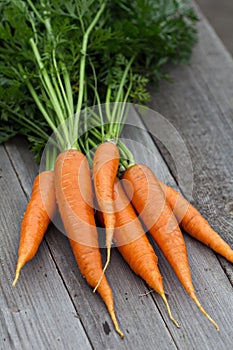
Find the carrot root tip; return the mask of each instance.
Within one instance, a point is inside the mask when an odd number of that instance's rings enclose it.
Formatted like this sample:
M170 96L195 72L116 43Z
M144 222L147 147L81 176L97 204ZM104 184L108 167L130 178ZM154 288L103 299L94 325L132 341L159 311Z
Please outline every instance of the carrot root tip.
M22 268L22 265L20 264L18 264L16 268L16 271L14 280L12 284L13 288L17 283L19 278L20 272Z
M114 326L116 331L120 336L122 339L125 337L124 333L120 330L115 314L115 312L114 311L110 311L110 315Z
M205 310L202 306L198 299L197 298L195 294L192 294L190 295L193 300L196 304L199 309L209 321L213 324L217 331L219 331L220 330L218 325L210 316Z
M164 292L163 294L162 292L161 296L166 306L170 320L174 323L177 328L180 328L180 325L179 324L172 315L170 307L167 299Z

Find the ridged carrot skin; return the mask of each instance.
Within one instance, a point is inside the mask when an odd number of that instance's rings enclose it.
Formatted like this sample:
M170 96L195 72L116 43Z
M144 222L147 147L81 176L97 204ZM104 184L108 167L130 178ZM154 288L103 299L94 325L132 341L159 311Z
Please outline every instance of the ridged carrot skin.
M92 287L96 286L102 274L102 261L100 252L98 246L98 236L94 217L92 188L90 171L87 159L82 153L76 150L69 150L60 154L57 159L55 165L55 184L56 196L61 217L74 254L75 259L82 275ZM112 291L104 275L97 290L106 305L116 330L122 338L124 335L120 330L115 315Z
M167 203L164 194L160 185L152 171L147 166L140 164L136 164L128 169L123 175L123 179L128 180L123 182L126 193L132 194L132 187L133 189L133 193L132 202L134 207L147 227L151 235L156 242L171 266L176 274L182 285L188 294L193 300L201 311L213 324L218 331L219 328L215 321L207 314L196 297L194 287L192 281L185 242L176 219L170 207Z
M213 250L224 257L233 264L233 251L229 245L223 240L217 232L212 229L208 222L195 207L188 202L185 198L174 189L160 181L159 183L163 190L166 197L166 199L175 215L182 228L193 237L208 246Z
M114 231L115 224L116 220L114 210L114 183L117 175L119 162L120 157L118 147L113 143L109 141L103 143L98 146L95 152L93 162L93 176L95 192L98 204L103 214L106 231L107 260L105 265L104 270L105 271L110 261L110 252Z
M125 260L134 272L138 275L154 290L161 296L167 308L170 319L174 322L177 327L179 327L177 321L173 318L164 292L164 288L161 274L158 267L158 259L153 248L150 243L135 212L126 195L119 181L115 181L114 188L115 195L116 225L114 235L115 242L118 249Z
M54 171L45 171L38 174L33 183L32 194L26 209L21 226L17 265L15 278L12 285L15 286L18 280L20 272L24 265L33 258L36 254L46 232L48 226L55 213L56 208L56 204L54 182Z

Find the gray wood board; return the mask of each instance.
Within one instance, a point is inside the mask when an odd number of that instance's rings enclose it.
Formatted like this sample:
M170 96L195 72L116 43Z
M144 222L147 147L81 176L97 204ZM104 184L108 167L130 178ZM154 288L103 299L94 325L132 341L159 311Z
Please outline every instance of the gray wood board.
M68 337L69 341L69 349L92 349L79 319L75 317L76 312L74 307L63 284L46 245L43 241L35 259L23 269L19 282L14 289L11 285L14 277L19 239L19 227L23 212L26 205L26 199L15 173L5 152L2 145L0 151L1 176L0 181L0 219L1 223L0 232L0 261L1 265L0 276L0 349L65 349Z

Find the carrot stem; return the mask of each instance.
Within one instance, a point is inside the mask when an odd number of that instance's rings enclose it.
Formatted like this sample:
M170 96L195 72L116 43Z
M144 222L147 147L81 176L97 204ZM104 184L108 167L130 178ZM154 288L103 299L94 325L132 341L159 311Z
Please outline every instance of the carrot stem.
M76 117L74 121L74 131L75 135L74 139L77 139L78 126L79 122L80 114L82 106L83 100L84 89L85 71L86 59L87 47L89 36L92 30L98 21L106 5L106 1L104 1L100 8L95 17L85 32L83 36L82 48L81 51L82 55L81 57L80 64L79 77L80 75L79 82L79 92L77 105L75 113Z
M32 37L29 41L33 51L39 67L41 75L41 81L44 87L44 88L52 102L58 118L59 123L62 127L62 128L67 145L67 147L70 147L70 142L67 127L65 121L64 115L60 105L59 100L51 82L48 74L41 57L36 44L33 39Z

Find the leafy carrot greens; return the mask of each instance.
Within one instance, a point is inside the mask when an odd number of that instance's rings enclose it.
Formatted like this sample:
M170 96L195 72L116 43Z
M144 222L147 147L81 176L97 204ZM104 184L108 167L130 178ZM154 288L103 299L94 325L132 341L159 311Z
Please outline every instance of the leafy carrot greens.
M0 98L1 118L0 141L5 141L17 133L27 135L38 161L49 134L68 118L80 112L83 107L97 103L126 101L140 103L147 102L149 98L147 87L148 80L158 80L167 76L163 67L168 61L183 63L188 61L193 45L196 41L195 13L184 1L172 0L166 1L120 0L116 1L70 0L2 0L0 6L1 21L0 28ZM64 148L75 135L64 127L62 131L65 141L60 140L60 149Z

